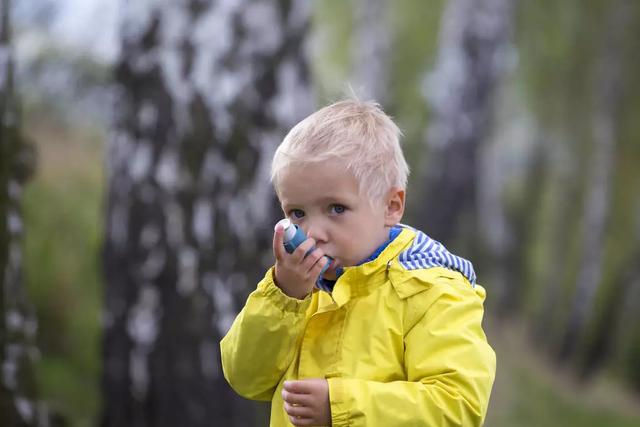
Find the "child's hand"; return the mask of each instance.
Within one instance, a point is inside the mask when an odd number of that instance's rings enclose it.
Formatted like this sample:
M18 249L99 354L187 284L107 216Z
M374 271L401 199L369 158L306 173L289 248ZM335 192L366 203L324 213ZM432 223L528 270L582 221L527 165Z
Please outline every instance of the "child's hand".
M283 387L282 395L284 402L284 408L289 416L291 422L296 426L331 426L331 413L330 408L328 383L326 379L306 379L295 381L285 381Z
M273 242L273 251L276 259L275 270L275 280L277 285L286 295L299 299L303 299L311 292L322 269L328 261L324 256L324 252L320 249L316 248L305 257L308 251L312 249L316 243L314 239L309 238L297 247L293 253L287 253L283 245L283 228L281 224L277 224L275 230Z

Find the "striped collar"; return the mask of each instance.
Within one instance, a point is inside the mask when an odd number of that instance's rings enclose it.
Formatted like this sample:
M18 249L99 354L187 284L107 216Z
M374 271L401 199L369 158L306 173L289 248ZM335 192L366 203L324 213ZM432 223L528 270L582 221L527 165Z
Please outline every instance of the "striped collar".
M423 232L406 225L400 224L391 228L389 235L389 239L374 251L371 256L362 261L358 265L339 269L337 273L338 279L347 271L359 272L364 273L370 270L377 270L373 264L378 265L382 260L386 265L387 261L378 259L399 235L404 235L403 230L411 231L410 235L415 236L410 246L404 248L405 238L397 243L402 246L396 250L401 251L398 257L399 264L406 270L427 269L437 267L442 267L459 272L465 276L473 287L476 283L476 274L470 261L449 252L443 244L431 238ZM316 283L318 289L331 293L337 281L328 280L320 277ZM383 258L395 257L399 252L394 251Z

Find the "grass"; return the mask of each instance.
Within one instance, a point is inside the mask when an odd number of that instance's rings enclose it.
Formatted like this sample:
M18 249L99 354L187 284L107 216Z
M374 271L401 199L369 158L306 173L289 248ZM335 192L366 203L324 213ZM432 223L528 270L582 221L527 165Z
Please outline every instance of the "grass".
M630 427L640 425L640 397L624 390L620 384L609 379L604 375L590 383L578 383L569 373L551 367L552 363L545 359L527 341L520 327L514 325L494 327L488 328L488 335L491 343L496 351L498 360L498 370L488 414L485 425L491 427L515 426L524 427L560 427L571 426L592 427Z

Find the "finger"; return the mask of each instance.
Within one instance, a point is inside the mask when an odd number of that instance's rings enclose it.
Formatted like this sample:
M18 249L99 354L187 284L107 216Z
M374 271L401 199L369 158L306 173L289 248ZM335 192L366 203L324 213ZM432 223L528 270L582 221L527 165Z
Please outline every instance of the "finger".
M299 406L308 407L312 406L313 402L313 396L310 394L300 394L289 392L283 389L282 394L283 400L287 403Z
M311 273L311 271L316 264L320 260L324 257L324 252L320 249L313 249L306 257L303 262L303 268L307 273Z
M299 245L293 253L294 259L295 262L300 263L314 247L316 245L316 241L312 238L309 238Z
M313 418L297 418L293 416L289 416L289 418L291 422L294 426L308 426L317 425L317 423L315 423Z
M328 260L325 256L322 256L312 267L308 272L309 276L316 278L318 278L320 275L325 266L329 261Z
M284 229L281 223L277 223L274 230L273 245L273 252L276 258L279 262L283 257L286 251L284 247L283 242Z
M292 380L283 382L283 389L289 393L298 394L310 394L312 389L309 382L305 380Z
M312 408L308 407L300 406L293 405L286 402L284 404L284 408L288 415L299 418L309 418L313 417L314 412Z

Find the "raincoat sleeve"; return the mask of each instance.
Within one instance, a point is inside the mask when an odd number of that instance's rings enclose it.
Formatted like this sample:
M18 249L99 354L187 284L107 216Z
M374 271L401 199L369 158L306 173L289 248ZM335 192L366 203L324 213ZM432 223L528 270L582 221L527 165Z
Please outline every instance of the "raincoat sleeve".
M258 285L256 290L250 294L244 307L234 321L230 329L221 342L221 357L224 376L233 389L244 398L259 400L270 400L279 381L295 355L297 341L304 327L305 312L310 303L310 295L304 301L288 297L273 283L272 268Z
M332 426L479 426L483 423L495 374L495 354L487 342L481 326L483 311L484 290L480 287L463 289L437 285L427 292L432 295L427 302L423 297L419 299L428 308L405 335L405 368L407 380L386 383L346 378L329 378Z

